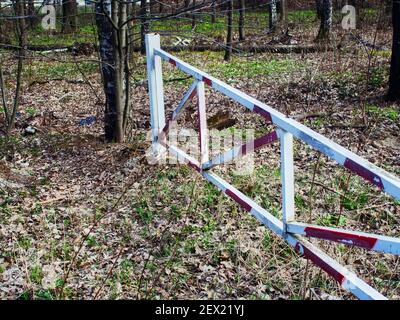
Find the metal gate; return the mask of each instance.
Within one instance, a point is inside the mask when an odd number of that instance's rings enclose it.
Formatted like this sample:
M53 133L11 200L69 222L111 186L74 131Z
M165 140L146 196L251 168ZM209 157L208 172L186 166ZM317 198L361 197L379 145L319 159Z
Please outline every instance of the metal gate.
M257 100L169 54L160 48L160 36L155 34L147 34L146 38L148 81L150 100L152 135L152 152L157 155L168 149L170 153L196 170L208 181L249 212L303 256L311 261L331 276L345 289L361 299L387 299L385 297L361 279L304 238L309 237L332 241L384 253L400 255L400 239L372 234L296 222L295 217L294 167L293 160L293 137L297 138L319 151L396 199L400 201L400 179L386 172L330 140ZM209 170L214 167L250 152L276 140L280 140L281 158L282 200L283 220L278 219L223 179ZM274 124L278 129L253 141L249 149L249 143L233 149L212 159L209 159L205 94L205 85L225 95ZM178 115L191 99L197 95L198 102L199 122L199 134L201 161L198 161L175 146L169 145L167 138L170 122L176 120ZM194 81L167 122L165 118L162 67L162 60L167 61L181 71L193 77Z

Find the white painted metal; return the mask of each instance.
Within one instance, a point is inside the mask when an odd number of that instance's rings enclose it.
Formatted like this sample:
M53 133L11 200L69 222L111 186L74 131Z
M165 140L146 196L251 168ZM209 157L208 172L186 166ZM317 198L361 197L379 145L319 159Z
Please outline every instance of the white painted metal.
M209 152L208 137L207 122L206 113L205 92L204 81L199 81L197 84L198 111L199 113L199 129L200 151L200 155L201 159L200 162L201 164L206 163L209 159Z
M277 133L275 131L254 140L250 141L245 144L231 149L221 154L216 156L212 159L203 165L203 169L206 170L212 169L216 166L227 163L238 157L244 156L244 155L252 152L262 147L275 141L273 135Z
M207 168L210 164L208 158L202 157L201 162L189 156L181 150L174 146L169 147L170 152L202 174L204 178L210 182L248 211L280 237L284 239L299 252L329 274L342 285L342 287L361 299L371 299L382 300L386 298L362 280L299 235L293 233L297 233L308 236L305 228L314 227L329 234L334 231L322 227L304 225L294 222L295 205L294 198L293 135L335 160L340 164L379 186L396 198L400 200L400 180L326 138L255 99L191 66L160 49L158 35L148 35L146 39L148 47L148 59L157 60L154 54L171 63L181 70L199 80L189 90L185 97L189 98L196 85L199 101L200 125L200 132L203 133L207 128L204 95L204 82L248 108L269 118L280 128L281 152L282 165L281 165L283 192L283 221L281 221L268 212L227 182L209 171L202 171L199 167ZM162 113L158 101L158 91L154 92L162 81L154 72L161 74L161 66L154 66L148 61L150 95L152 107L152 127L160 130L160 121L157 117L165 115L162 102ZM362 240L368 242L372 236L378 237L373 250L398 254L397 247L400 240L392 238L338 230L351 236L370 237ZM182 102L172 117L176 117L179 112L185 105L186 101ZM206 141L201 134L201 149L206 150ZM231 151L230 157L237 156L237 149ZM363 246L362 241L355 240ZM319 235L314 232L312 236Z
M341 265L326 254L301 237L289 234L285 238L284 228L283 223L266 210L261 207L252 200L221 178L210 172L203 172L202 176L212 183L224 193L229 190L252 208L250 213L280 237L285 239L291 246L297 249L300 253L304 255L305 251L308 253L307 257L329 274L332 275L332 271L343 276L343 281L340 283L342 288L352 293L360 299L373 300L387 300L385 297L358 277L353 273Z
M282 208L284 229L286 234L286 226L288 222L294 221L295 217L295 193L294 174L293 151L293 135L283 130L278 130L278 135L280 139L281 159L281 169L282 191Z
M169 150L172 155L176 156L178 160L182 163L195 165L196 167L200 168L200 165L198 161L194 158L190 156L175 146L169 145L168 146Z
M147 50L146 54L148 78L148 86L150 102L150 110L152 133L152 142L153 152L155 156L158 156L166 150L158 143L158 137L165 124L164 97L161 59L155 54L155 50L160 48L160 37L149 33L145 38L146 46Z
M311 237L333 241L348 245L356 246L379 252L396 255L400 255L400 239L391 237L362 232L352 231L336 228L326 227L296 222L292 222L287 225L287 231L290 233ZM307 228L311 228L318 231L313 233L307 232ZM370 247L364 243L371 243ZM364 239L369 240L363 242Z
M364 169L369 171L380 178L385 192L400 200L400 179L374 165L350 151L294 120L287 117L274 109L221 81L169 54L161 49L155 49L155 54L167 61L173 60L177 68L186 73L201 81L205 79L212 84L212 88L222 93L236 101L247 108L253 110L257 107L266 113L270 114L274 124L298 138L326 155L336 161L341 165L345 164L346 159L349 159L360 166Z

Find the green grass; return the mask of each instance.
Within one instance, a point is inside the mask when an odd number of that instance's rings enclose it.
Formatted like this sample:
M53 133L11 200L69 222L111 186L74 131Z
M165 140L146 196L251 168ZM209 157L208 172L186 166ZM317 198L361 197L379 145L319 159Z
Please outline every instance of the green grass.
M389 119L393 121L397 121L400 120L400 112L399 110L392 107L388 107L384 108L374 105L366 105L366 110L369 115L378 119Z
M387 74L386 68L380 67L373 67L375 68L371 68L369 75L367 75L368 84L374 88L379 88L383 86L386 80L386 72Z
M301 70L304 66L291 59L284 59L280 60L276 59L273 59L269 61L244 61L241 59L235 59L234 61L228 64L220 64L216 65L213 69L213 73L218 76L221 76L225 78L251 78L257 76L275 76L285 74L289 74L293 72Z
M137 207L136 210L143 223L148 224L152 222L153 218L153 212L149 209L146 201L142 201Z
M288 21L292 23L301 24L308 24L313 23L317 20L317 15L315 10L296 10L294 11L289 11L288 14Z
M38 285L40 285L43 278L43 272L41 266L37 265L36 265L32 267L30 274L30 280L34 283Z
M50 62L42 61L34 61L26 67L26 72L27 78L32 80L39 81L48 80L56 78L71 78L81 76L80 69L85 75L92 74L98 72L99 68L97 63L91 62L80 62L78 66L73 63L59 62L56 64Z
M187 33L189 37L192 33L200 34L206 37L224 37L226 33L226 18L223 14L218 16L215 23L212 23L210 15L204 15L197 19L195 30L193 30L190 17L184 17L153 21L149 29L155 32L178 31L180 34ZM92 42L97 33L96 26L91 24L93 23L86 19L78 22L80 26L77 31L71 34L61 34L61 23L57 23L56 28L57 30L55 34L43 29L40 24L34 29L28 31L28 37L30 45L41 45L48 46L55 45L70 46L76 42ZM266 10L254 12L248 10L245 14L246 32L249 34L257 34L263 29L267 29L269 16ZM317 18L315 10L297 10L288 12L288 21L297 25L315 23ZM139 32L140 25L136 23L132 32ZM234 21L238 21L240 15L235 12L233 17ZM170 39L175 42L175 37ZM254 29L249 27L258 26Z

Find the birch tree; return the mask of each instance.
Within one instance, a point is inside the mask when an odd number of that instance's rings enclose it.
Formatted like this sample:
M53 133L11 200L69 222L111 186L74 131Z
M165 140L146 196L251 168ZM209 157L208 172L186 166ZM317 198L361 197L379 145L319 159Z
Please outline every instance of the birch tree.
M227 36L225 54L224 59L225 61L229 61L231 60L232 52L233 32L233 0L228 0L227 3Z
M319 12L320 18L320 26L317 38L317 41L329 41L330 39L332 24L332 0L317 0L317 12Z
M18 40L17 70L15 91L13 97L13 101L9 102L7 99L7 95L5 81L0 60L0 85L1 101L2 101L5 119L5 131L8 136L14 127L19 105L22 86L22 79L23 69L26 52L26 33L25 10L24 0L12 0L12 5L16 19L14 19L16 36Z
M270 2L268 6L269 20L268 22L269 26L269 31L274 31L276 28L278 18L277 13L277 0L270 0Z
M129 92L130 94L129 81L130 72L129 65L129 54L128 37L127 2L122 2L114 0L99 0L96 4L96 23L98 30L99 44L99 48L101 60L101 68L103 79L104 91L106 100L104 112L105 136L107 142L124 142L125 132L130 105Z
M70 33L76 31L77 27L77 1L75 0L62 0L62 32L65 33Z
M239 0L239 39L240 41L244 41L245 39L245 33L244 29L245 19L245 0Z

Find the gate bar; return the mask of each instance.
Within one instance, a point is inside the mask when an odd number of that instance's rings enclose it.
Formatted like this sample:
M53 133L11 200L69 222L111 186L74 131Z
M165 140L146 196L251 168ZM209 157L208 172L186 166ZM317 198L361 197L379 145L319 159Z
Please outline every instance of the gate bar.
M164 60L170 63L185 73L191 75L199 81L203 81L212 88L224 94L249 109L261 115L267 119L271 119L274 124L323 153L341 165L368 181L400 201L400 180L393 175L383 170L357 155L307 127L296 121L275 110L269 106L259 101L223 82L192 66L175 57L161 49L157 48L153 51Z
M356 275L341 265L322 251L300 236L289 234L285 234L283 221L281 221L241 192L233 186L217 175L207 171L201 172L199 162L174 146L170 146L170 151L179 158L178 159L192 167L201 174L204 178L215 186L226 195L239 204L245 210L251 214L278 236L286 241L299 253L305 258L310 260L338 282L343 289L350 292L360 299L371 300L388 300L381 294Z
M400 255L400 239L391 237L384 236L362 232L350 231L342 229L329 227L324 227L316 225L294 222L292 222L287 225L287 231L291 233L326 240L328 240L344 244L355 246L374 251L396 255Z
M243 156L251 152L261 148L266 145L278 140L277 131L272 132L267 134L261 137L247 143L243 145L232 149L224 153L217 156L203 165L203 170L209 170L219 165L224 164L238 157Z

